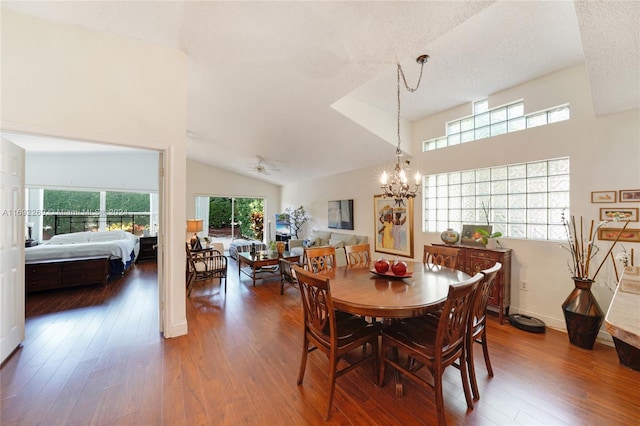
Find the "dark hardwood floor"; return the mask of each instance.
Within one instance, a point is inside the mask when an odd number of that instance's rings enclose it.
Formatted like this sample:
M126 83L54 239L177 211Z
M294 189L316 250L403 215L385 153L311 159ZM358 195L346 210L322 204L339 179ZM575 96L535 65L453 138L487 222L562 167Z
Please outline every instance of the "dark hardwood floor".
M270 425L324 424L328 360L319 352L311 353L303 386L296 386L301 347L301 312L298 290L288 287L280 297L278 281L259 282L255 289L247 278L238 283L237 264L231 261L226 298L216 283L206 287L196 287L187 303L189 335L165 340L158 331L156 270L154 263L138 264L121 279L110 282L107 287L94 286L28 295L26 307L26 339L23 346L0 368L1 394L0 425L156 425L235 424ZM565 333L549 330L544 334L531 334L497 322L496 317L490 317L488 335L495 378L488 379L480 350L475 353L481 399L467 412L458 371L450 368L445 374L445 400L448 424L473 425L640 425L640 373L620 366L614 348L597 343L592 351L571 346ZM433 395L405 380L405 397L397 399L390 378L382 389L375 386L371 369L362 367L338 379L330 424L367 425L428 425L437 423Z

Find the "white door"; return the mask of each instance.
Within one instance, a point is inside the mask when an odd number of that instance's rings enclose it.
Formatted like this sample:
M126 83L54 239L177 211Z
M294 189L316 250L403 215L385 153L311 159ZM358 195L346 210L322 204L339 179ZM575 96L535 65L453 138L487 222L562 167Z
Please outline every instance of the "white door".
M24 178L24 150L2 138L0 153L0 363L4 361L25 338L25 297L24 274L24 235L25 231Z

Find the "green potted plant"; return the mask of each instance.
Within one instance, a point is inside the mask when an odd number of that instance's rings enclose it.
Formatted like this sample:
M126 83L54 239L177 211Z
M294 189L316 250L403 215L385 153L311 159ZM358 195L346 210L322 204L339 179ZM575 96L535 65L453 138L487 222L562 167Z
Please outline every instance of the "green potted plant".
M482 236L475 241L482 242L486 247L490 241L491 240L495 240L496 245L501 248L503 248L503 247L500 242L497 238L502 236L502 233L498 231L490 233L484 229L480 228L476 228L476 232Z

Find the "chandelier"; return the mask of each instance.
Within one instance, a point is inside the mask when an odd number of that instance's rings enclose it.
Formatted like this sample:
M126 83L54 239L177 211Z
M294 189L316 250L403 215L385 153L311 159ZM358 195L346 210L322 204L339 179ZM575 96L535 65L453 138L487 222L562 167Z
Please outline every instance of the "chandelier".
M400 124L400 78L402 77L405 89L412 93L418 89L421 81L424 64L429 59L429 55L421 55L415 60L420 66L420 74L415 88L410 88L407 83L406 78L399 63L397 63L397 134L396 163L393 172L389 173L384 171L380 180L381 184L380 187L383 191L383 196L398 200L412 198L416 196L419 190L421 177L417 171L414 177L415 183L411 184L409 183L407 175L411 173L410 164L409 160L401 161L402 152L401 147Z

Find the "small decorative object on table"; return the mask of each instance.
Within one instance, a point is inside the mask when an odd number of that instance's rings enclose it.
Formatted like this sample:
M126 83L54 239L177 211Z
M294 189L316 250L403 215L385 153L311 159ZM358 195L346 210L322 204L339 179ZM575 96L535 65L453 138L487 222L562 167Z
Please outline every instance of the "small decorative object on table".
M458 232L450 228L449 227L446 231L442 232L440 236L442 240L445 244L455 244L459 241L460 235Z
M592 349L604 318L604 314L590 289L595 279L629 222L627 221L620 230L617 237L603 258L595 273L591 274L590 267L591 259L600 251L594 242L599 228L608 222L602 222L596 227L592 219L588 234L584 234L582 217L580 218L579 229L573 216L568 220L563 215L562 219L567 235L568 247L562 246L570 252L572 262L569 267L575 287L563 303L562 308L570 341L574 345L587 349ZM583 240L583 235L589 235L587 240Z
M285 250L285 244L283 241L279 241L277 242L276 243L276 250L278 254L278 256L279 254L281 257Z

